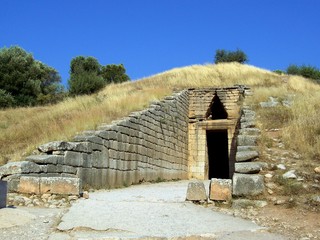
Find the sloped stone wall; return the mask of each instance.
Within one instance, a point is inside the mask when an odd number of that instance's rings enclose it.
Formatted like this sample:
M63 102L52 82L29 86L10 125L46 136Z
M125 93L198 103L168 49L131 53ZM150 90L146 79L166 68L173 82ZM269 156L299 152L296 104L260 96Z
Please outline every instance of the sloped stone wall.
M188 91L185 90L166 98L162 101L151 104L149 108L139 112L135 112L125 118L108 125L100 125L97 130L84 132L74 137L72 142L61 141L48 143L39 147L40 155L28 156L23 162L11 163L0 167L0 177L8 181L9 191L43 193L48 192L67 193L74 188L88 187L97 188L111 188L130 185L144 181L149 181L161 179L186 179L188 170L187 158L188 152L188 110L189 102ZM57 177L64 183L71 185L64 190ZM55 181L48 185L48 178Z

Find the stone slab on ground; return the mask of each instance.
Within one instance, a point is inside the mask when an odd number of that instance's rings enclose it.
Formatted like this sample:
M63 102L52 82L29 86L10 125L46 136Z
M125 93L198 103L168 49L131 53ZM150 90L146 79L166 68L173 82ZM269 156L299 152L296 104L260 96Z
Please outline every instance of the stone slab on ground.
M186 200L191 201L205 201L207 200L207 196L204 184L203 182L198 181L196 182L190 182L188 185L187 191Z
M242 163L235 163L235 172L238 173L250 174L259 173L262 169L262 167L260 163L252 162L246 162Z
M222 179L212 178L210 182L209 195L209 199L211 200L230 201L232 197L232 183L231 179Z
M267 201L260 200L242 199L234 199L232 202L232 208L241 209L241 208L256 207L261 208L267 206Z
M233 195L236 196L255 196L263 193L264 189L265 189L263 176L258 174L245 174L235 173L233 176Z
M68 239L68 234L84 239L95 236L101 239L151 239L162 238L166 239L175 238L188 239L187 236L197 236L193 239L202 239L201 236L205 239L224 239L231 234L236 238L238 233L248 237L245 239L261 239L260 232L263 228L250 221L234 217L229 215L214 211L211 209L185 201L185 196L188 186L189 181L179 181L154 184L132 186L128 188L94 192L90 194L90 199L79 199L62 218L58 228L61 232L57 233L57 237L66 237L62 239ZM271 239L282 239L280 238L274 238L272 234L268 233L263 233ZM51 240L55 239L53 234Z
M7 182L5 181L0 180L0 209L3 208L7 207L6 206L7 198Z
M241 151L236 153L236 160L237 162L248 161L252 160L259 157L259 153L256 151Z
M258 136L244 135L238 135L237 140L238 147L239 146L257 146L257 143L259 138Z

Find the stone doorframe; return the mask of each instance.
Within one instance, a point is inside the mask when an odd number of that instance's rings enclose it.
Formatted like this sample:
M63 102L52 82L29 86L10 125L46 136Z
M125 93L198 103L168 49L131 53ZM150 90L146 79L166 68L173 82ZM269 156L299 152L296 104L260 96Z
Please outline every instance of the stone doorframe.
M189 168L189 179L195 178L201 180L208 180L209 166L208 160L207 137L206 132L209 130L227 130L228 134L228 146L229 168L229 178L232 178L234 171L234 164L235 160L236 148L235 134L237 123L237 119L225 119L221 120L213 120L197 121L193 123L189 123L189 154L188 158Z

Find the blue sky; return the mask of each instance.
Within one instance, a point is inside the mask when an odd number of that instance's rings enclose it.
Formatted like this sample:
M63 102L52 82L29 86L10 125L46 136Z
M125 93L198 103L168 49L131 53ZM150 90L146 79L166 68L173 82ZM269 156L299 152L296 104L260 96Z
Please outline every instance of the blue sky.
M238 48L244 51L249 57L249 64L270 70L284 69L290 64L309 64L320 68L320 0L266 0L262 1L252 0L105 0L28 0L1 0L0 29L0 47L18 45L33 54L35 58L58 70L65 85L69 77L70 60L79 55L96 57L101 64L124 64L128 74L133 80L152 75L172 68L196 64L212 63L216 49L236 50Z

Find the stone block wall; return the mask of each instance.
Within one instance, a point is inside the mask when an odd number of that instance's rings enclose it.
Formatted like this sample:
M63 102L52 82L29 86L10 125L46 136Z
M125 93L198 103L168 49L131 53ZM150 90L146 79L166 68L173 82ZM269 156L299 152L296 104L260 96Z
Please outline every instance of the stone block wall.
M61 192L74 191L73 187L81 189L81 185L86 188L111 188L130 185L144 181L150 181L160 179L186 179L188 174L188 112L189 100L188 91L184 90L169 97L159 102L154 102L145 110L133 113L127 117L111 124L99 126L97 130L84 132L74 137L73 142L56 141L39 146L40 155L28 156L23 162L11 163L0 167L0 178L8 181L9 191L27 192L31 191L42 193L57 193L60 186ZM59 182L59 178L69 184L66 188ZM52 184L48 184L48 178L53 178ZM81 184L73 179L81 179Z
M206 120L206 114L216 93L219 98L228 114L228 119L235 119L239 118L239 112L240 108L239 101L241 97L244 90L244 86L233 86L235 87L221 88L214 88L192 89L189 90L190 103L189 108L189 118L192 119L202 120Z
M193 89L189 89L189 141L188 145L189 153L188 159L189 169L189 178L194 178L202 180L208 179L208 156L206 132L209 130L227 130L228 134L228 146L229 158L231 162L230 177L233 173L236 150L236 139L234 138L238 125L242 101L245 92L248 88L241 86L233 86L235 87L221 88L215 88ZM226 119L211 120L206 117L208 109L209 109L215 94L218 96L224 108L228 115Z

